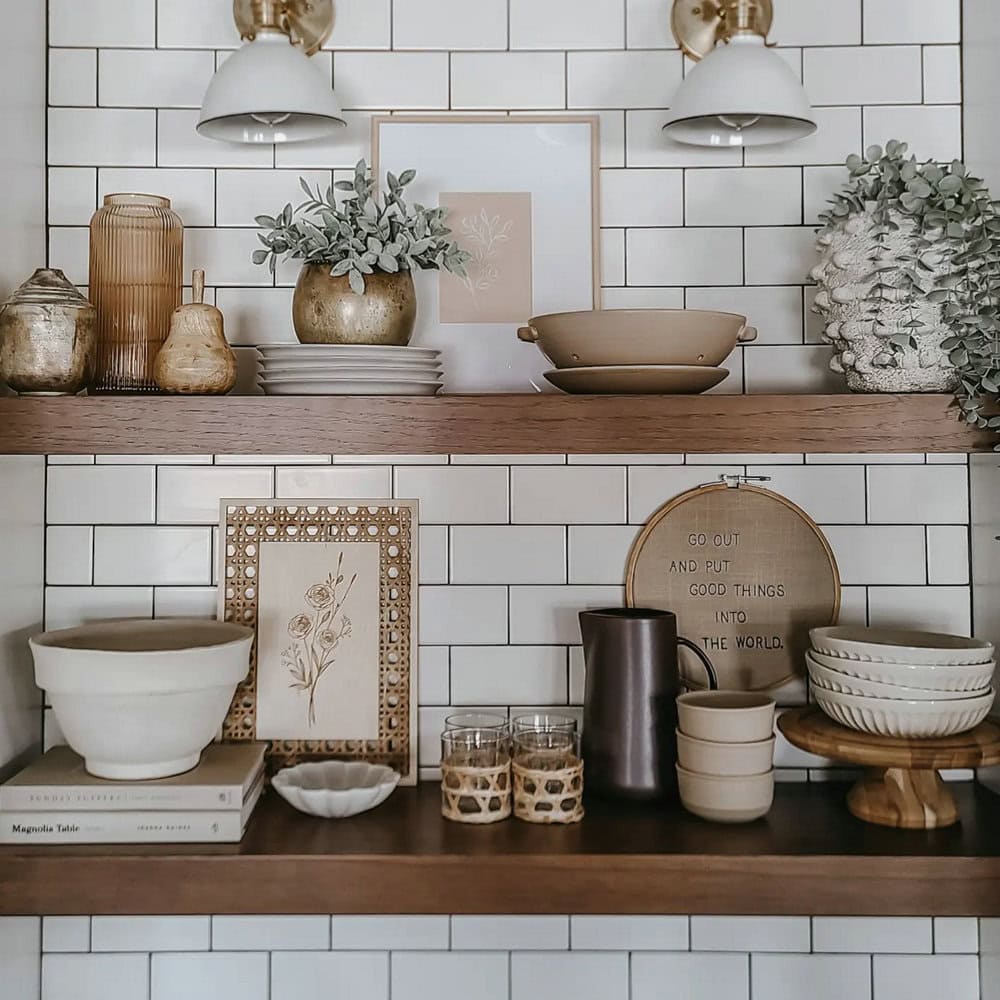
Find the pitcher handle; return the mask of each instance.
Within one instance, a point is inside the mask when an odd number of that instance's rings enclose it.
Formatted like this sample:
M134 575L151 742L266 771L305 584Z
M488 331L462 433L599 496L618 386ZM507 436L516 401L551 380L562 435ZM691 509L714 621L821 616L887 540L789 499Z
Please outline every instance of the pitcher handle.
M705 652L693 642L683 637L677 637L678 645L682 645L694 652L704 667L709 680L709 690L718 690L718 681L716 672L713 665Z

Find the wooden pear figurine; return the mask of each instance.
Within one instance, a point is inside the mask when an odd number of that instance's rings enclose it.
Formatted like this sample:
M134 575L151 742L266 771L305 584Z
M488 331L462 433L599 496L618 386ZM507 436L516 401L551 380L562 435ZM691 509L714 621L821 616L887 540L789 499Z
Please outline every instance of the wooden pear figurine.
M182 394L226 394L235 386L237 375L237 359L225 337L223 315L217 308L204 304L205 270L195 270L193 276L193 303L176 309L173 315L169 337L156 357L154 368L155 380L160 389L167 393Z

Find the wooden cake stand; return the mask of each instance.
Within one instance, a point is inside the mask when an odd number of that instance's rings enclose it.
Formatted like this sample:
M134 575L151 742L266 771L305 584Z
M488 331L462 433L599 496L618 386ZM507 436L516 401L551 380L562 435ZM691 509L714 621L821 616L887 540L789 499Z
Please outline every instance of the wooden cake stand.
M898 739L865 734L843 727L829 718L816 706L787 711L779 720L779 729L793 745L809 752L864 767L866 771L847 796L849 811L863 821L885 826L910 829L937 829L955 824L959 817L954 797L938 773L938 769L983 767L1000 764L1000 725L988 720L970 732L939 739Z

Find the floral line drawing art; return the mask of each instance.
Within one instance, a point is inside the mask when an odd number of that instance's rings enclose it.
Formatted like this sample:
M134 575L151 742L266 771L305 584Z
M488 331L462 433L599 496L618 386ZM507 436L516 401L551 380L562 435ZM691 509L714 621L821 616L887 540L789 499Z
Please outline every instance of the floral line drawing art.
M352 636L352 623L344 609L357 578L357 572L352 576L341 595L340 589L345 580L343 569L344 552L340 552L336 573L328 575L325 582L313 585L304 593L304 600L314 610L301 613L292 618L288 625L288 631L294 641L282 653L282 662L293 680L288 687L309 693L307 723L311 728L316 722L316 691L322 676L334 665L340 644Z
M466 276L461 279L475 302L478 292L487 290L499 281L501 276L494 262L504 244L510 241L514 225L513 220L503 220L499 214L490 216L484 207L477 215L463 216L460 225L462 248L472 256L466 264Z

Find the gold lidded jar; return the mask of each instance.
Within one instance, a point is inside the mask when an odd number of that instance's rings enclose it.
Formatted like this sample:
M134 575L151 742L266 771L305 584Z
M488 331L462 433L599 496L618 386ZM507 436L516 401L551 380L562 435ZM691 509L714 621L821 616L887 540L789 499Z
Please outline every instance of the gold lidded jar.
M94 374L94 355L97 325L95 308L65 276L60 269L39 269L14 292L0 310L0 379L19 394L70 395L89 387Z
M155 358L169 335L171 316L182 300L183 266L183 224L167 198L143 194L109 194L93 218L90 227L90 295L98 314L95 390L107 392L158 391L153 372Z

